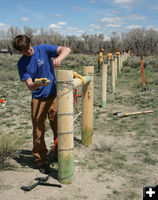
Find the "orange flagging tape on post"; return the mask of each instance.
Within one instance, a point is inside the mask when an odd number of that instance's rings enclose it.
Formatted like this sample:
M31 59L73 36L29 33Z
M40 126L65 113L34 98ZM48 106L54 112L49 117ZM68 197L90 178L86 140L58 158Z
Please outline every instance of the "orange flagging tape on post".
M78 97L80 97L82 96L77 93L77 88L75 88L74 91L74 100L75 108L78 112Z
M141 56L141 64L142 78L142 90L145 91L147 90L146 84L145 77L144 67L143 56Z
M56 139L54 141L54 145L52 149L54 152L56 145L57 147L58 142L58 138L56 136Z

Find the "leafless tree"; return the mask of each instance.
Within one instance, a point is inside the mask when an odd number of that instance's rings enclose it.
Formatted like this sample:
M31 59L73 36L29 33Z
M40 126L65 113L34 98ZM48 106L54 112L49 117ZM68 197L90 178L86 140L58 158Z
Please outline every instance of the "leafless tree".
M26 34L31 40L35 32L36 33L37 32L36 29L33 29L27 26L24 26L24 34Z
M105 48L105 52L109 51L114 52L118 50L123 51L130 49L132 50L133 54L140 55L147 55L154 54L158 52L158 31L151 28L146 30L145 28L137 28L125 33L118 34L117 32L113 32L110 34L108 39L105 39L104 34L89 34L85 33L80 37L73 35L67 36L63 36L58 32L54 31L53 29L47 30L41 28L39 32L25 25L23 32L19 27L11 27L5 31L0 30L0 48L12 48L12 41L15 36L19 34L25 34L29 36L32 40L32 45L36 45L44 43L59 45L66 46L70 47L74 53L89 53L96 54L101 48Z
M7 38L11 40L13 40L17 35L22 34L22 32L20 28L11 26L8 30L7 33Z
M158 52L158 48L157 50L158 44L158 33L157 31L152 29L151 27L148 31L147 29L146 35L147 41L146 47L146 51L148 55L153 54Z
M136 28L138 29L134 29L127 33L122 33L122 38L124 45L127 49L132 49L132 52L136 54L137 55L148 55L156 53L158 50L157 48L158 44L158 32L156 30L150 29L147 30L143 28Z
M113 32L108 36L110 37L111 47L111 51L114 52L115 52L118 47L118 45L120 42L120 36L117 32Z
M84 33L83 35L82 33L82 37L87 47L88 51L87 53L90 52L90 53L94 53L98 52L101 48L103 48L104 35L102 34L96 35L98 34L90 34L92 35Z

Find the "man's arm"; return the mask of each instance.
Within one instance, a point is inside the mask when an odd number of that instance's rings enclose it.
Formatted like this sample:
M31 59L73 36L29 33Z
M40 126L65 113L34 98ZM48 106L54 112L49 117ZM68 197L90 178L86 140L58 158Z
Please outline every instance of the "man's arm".
M59 56L53 60L53 63L55 68L59 68L61 64L61 62L71 51L71 49L67 47L58 46L57 51L57 53Z
M37 89L40 85L35 83L36 82L33 82L31 78L27 79L26 78L25 82L30 91L33 91Z

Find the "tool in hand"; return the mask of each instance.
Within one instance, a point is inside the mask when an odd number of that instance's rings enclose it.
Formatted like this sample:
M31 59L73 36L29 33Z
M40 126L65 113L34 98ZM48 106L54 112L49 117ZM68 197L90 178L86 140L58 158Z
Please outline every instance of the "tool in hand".
M34 179L37 181L37 182L30 186L22 186L21 189L25 191L25 192L30 191L34 188L39 185L45 186L49 186L61 188L63 186L58 184L53 184L47 183L47 181L49 177L49 176L45 177L39 177Z
M50 80L46 78L36 78L35 81L35 83L40 85L45 86L49 84L50 82Z
M115 117L120 118L129 116L134 115L136 115L148 113L152 113L155 111L151 110L147 110L149 111L143 111L137 112L127 113L117 112L113 114Z

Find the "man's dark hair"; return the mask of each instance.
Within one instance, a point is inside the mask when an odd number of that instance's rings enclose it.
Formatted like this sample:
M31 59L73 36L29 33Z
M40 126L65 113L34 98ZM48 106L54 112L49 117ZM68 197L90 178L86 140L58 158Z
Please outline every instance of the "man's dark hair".
M25 50L25 49L29 48L29 47L31 43L31 39L29 38L25 35L19 35L15 37L12 44L13 44L13 48L19 51Z

